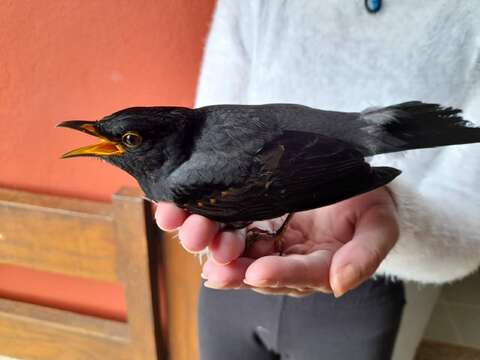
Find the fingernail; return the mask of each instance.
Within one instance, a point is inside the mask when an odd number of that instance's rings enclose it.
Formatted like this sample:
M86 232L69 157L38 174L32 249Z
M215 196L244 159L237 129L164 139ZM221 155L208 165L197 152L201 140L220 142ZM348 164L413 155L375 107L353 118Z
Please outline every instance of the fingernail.
M158 219L155 219L156 221L157 226L164 232L168 232L169 233L174 232L179 229L179 227L175 228L170 228L168 229L164 227L161 225L160 224L157 220Z
M170 231L166 229L159 224L158 221L156 223L160 230L164 232L167 232Z
M244 279L243 282L248 285L256 287L270 287L269 282L267 279L263 279L253 280Z
M185 251L186 251L191 254L197 255L197 254L201 253L202 250L199 251L190 249L185 245L181 238L179 232L177 237L178 241Z
M181 240L180 239L180 243L184 250L191 254L196 255L200 253L200 251L195 251L188 248L183 244Z
M218 260L213 256L212 257L213 261L218 265L226 265L230 264L233 260L225 261L226 260L222 261Z
M215 257L214 253L212 253L212 257L211 257L214 262L219 265L226 265L230 264L233 260L220 260L216 258Z
M331 288L327 287L322 287L318 289L318 291L326 294L332 294L333 292Z
M349 264L342 269L334 275L332 282L332 289L335 297L337 298L345 294L349 290L353 288L360 280L360 276L359 275L360 273L353 265Z
M206 280L203 285L208 288L215 289L221 289L225 287L227 285L224 283L216 283Z

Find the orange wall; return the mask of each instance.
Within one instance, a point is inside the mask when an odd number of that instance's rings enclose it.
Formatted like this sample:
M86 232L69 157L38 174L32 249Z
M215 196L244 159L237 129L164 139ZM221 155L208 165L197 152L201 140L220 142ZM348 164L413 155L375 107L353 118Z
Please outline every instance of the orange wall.
M144 105L177 105L190 106L193 102L195 88L202 50L215 0L16 0L0 2L0 186L54 194L109 201L113 192L123 185L136 185L135 181L120 170L93 159L80 159L59 160L60 155L69 149L90 143L95 140L83 134L54 127L59 121L70 119L96 119L124 107ZM59 278L52 282L52 274L34 274L25 269L10 267L0 264L0 295L29 301L102 314L106 317L123 318L125 309L124 299L118 293L118 285L88 284L90 291L97 293L102 302L93 304L79 304L80 299L85 299L85 282Z
M0 165L0 186L94 199L109 200L111 194L122 185L134 185L134 181L121 171L93 159L58 160L62 153L77 146L84 145L93 140L85 135L53 127L63 119L96 119L119 109L135 105L192 105L202 49L214 3L213 0L28 0L2 1L0 5Z

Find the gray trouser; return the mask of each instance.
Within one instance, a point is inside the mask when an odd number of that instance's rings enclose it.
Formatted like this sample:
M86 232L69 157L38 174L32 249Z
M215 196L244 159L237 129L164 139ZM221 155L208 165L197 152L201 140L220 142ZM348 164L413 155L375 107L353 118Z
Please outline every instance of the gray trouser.
M381 278L368 281L356 289L337 299L330 295L318 293L302 298L296 298L285 296L262 295L249 290L236 290L232 291L212 290L202 286L199 304L199 331L201 360L271 360L275 359L304 360L388 360L391 356L405 301L403 284L399 282L391 282Z

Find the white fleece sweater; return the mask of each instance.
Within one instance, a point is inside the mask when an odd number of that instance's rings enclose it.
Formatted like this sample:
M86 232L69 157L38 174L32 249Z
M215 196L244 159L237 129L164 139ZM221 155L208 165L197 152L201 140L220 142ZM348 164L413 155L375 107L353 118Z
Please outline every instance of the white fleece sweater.
M411 100L435 102L464 109L464 118L480 124L480 4L478 0L453 1L449 0L385 0L380 12L372 15L366 11L363 0L219 0L207 44L199 82L196 106L225 103L252 104L287 102L340 111L359 111L370 106L384 106ZM414 151L377 156L372 159L372 164L397 167L404 172L390 186L398 206L401 234L397 244L380 266L378 273L421 282L440 283L458 279L474 271L480 265L480 145L475 144Z

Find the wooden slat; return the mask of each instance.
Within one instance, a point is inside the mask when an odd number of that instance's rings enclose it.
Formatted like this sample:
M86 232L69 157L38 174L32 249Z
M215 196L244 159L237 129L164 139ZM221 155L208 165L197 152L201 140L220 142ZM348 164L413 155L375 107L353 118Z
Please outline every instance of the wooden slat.
M30 304L26 304L5 300L0 300L0 354L20 359L77 360L83 359L96 360L112 359L127 360L133 359L129 339L128 326L123 323L95 318Z
M5 299L0 299L0 313L2 317L9 318L28 319L40 322L72 331L80 333L89 333L89 334L110 339L121 342L129 342L129 332L128 325L124 322L105 319L86 315L82 315L58 309L47 307Z
M110 214L111 207L104 204L88 201L67 199L50 196L38 196L22 192L1 189L0 194L0 262L20 265L40 270L62 273L68 275L115 282L118 278L116 274L115 249L113 234L113 222Z
M139 191L131 189L123 189L113 196L113 204L117 244L118 264L118 271L119 277L125 287L125 293L127 305L129 327L135 356L131 359L156 359L161 360L165 359L163 352L163 340L161 336L161 326L157 277L159 239L155 237L156 233L152 221L153 217L150 206L143 200Z
M107 203L56 196L50 195L38 194L25 191L2 188L0 188L0 207L4 204L16 204L20 206L26 206L70 212L86 213L94 215L107 216L111 215L111 204Z
M167 315L168 333L168 351L170 360L192 360L199 359L197 327L197 306L201 267L198 258L187 252L183 249L176 238L170 233L162 239L162 260L164 264L165 272L164 272L166 288Z

